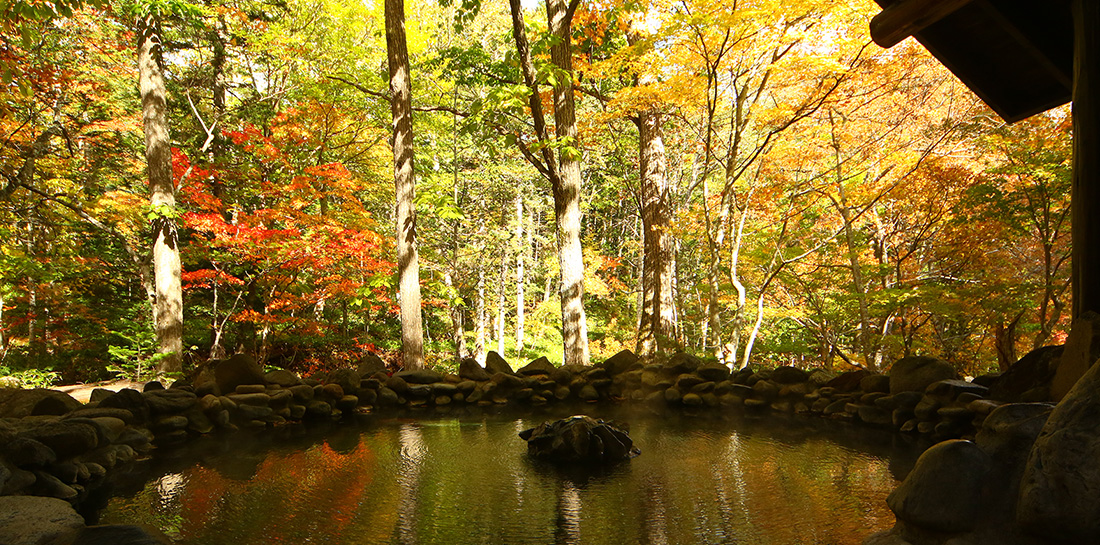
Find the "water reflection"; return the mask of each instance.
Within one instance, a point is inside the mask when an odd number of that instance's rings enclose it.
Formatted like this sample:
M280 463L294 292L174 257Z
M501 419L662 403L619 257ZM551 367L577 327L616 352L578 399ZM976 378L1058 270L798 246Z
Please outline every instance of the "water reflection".
M400 466L396 478L400 491L399 511L397 532L400 543L407 545L418 544L416 527L417 519L417 504L421 463L427 450L417 424L405 424L400 426L398 435L400 447Z
M575 484L565 479L562 483L558 508L558 515L555 535L558 543L562 543L570 545L576 545L580 543L581 504L580 493Z
M871 530L893 523L883 499L912 465L920 450L913 445L895 444L893 435L841 426L822 431L822 422L693 418L631 418L631 434L643 455L625 464L598 470L561 468L529 459L515 431L564 414L528 419L488 416L410 420L376 418L361 426L341 426L320 434L290 429L285 436L259 435L254 443L200 442L196 449L161 458L147 472L119 482L116 494L90 523L151 523L186 544L330 543L335 544L442 543L637 543L855 544Z

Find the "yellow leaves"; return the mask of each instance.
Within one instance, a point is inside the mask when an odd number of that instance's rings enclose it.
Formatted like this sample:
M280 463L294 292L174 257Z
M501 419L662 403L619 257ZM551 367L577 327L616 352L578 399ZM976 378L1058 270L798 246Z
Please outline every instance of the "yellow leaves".
M142 131L142 125L140 113L136 113L126 116L122 116L107 120L93 122L84 127L83 133L88 134L92 134L102 132L125 132L136 133Z

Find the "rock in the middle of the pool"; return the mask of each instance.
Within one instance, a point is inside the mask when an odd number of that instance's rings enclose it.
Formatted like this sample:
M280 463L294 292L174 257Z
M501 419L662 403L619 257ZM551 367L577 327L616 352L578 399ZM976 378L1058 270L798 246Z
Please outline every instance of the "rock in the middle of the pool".
M519 436L528 442L528 453L534 457L554 462L583 463L611 463L631 458L640 454L640 450L634 446L628 433L611 422L596 419L586 416L573 416L553 422L545 422L533 428L522 431Z

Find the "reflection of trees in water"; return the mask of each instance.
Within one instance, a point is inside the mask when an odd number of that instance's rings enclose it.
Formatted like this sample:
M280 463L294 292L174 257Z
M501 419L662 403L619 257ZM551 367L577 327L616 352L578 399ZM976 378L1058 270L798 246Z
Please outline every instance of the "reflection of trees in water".
M574 483L565 479L561 484L561 489L558 502L555 529L555 543L561 544L574 545L581 543L581 522L582 518L580 492Z
M822 438L829 435L814 430L782 431L778 440L764 422L747 428L746 434L723 421L675 422L642 423L634 425L636 443L642 445L643 455L631 463L631 473L638 489L643 533L635 541L650 543L707 543L746 542L768 544L805 543L856 544L869 528L883 528L893 521L883 502L884 493L897 483L883 459ZM615 496L604 491L593 492L593 498ZM660 455L657 460L645 457L647 453Z
M398 503L398 520L396 529L400 543L405 544L414 544L419 543L417 537L419 485L421 466L426 450L419 426L412 424L405 424L400 427L398 435L400 446L400 461L396 478L400 493L400 499Z
M158 462L162 471L149 480L134 499L105 513L106 522L151 522L191 543L381 543L641 543L664 544L729 542L780 545L791 543L856 544L869 528L882 528L892 522L882 500L895 483L895 447L888 436L807 429L781 429L773 422L683 418L633 420L632 436L644 453L632 461L607 468L561 468L528 458L516 432L538 422L482 417L463 419L378 420L369 427L342 426L321 435L290 435L248 444L206 446L185 463L183 458Z
M739 434L733 432L724 443L719 455L711 464L711 473L714 477L714 485L718 515L722 522L720 528L723 534L728 534L731 529L735 528L737 512L742 512L746 511L745 498L745 479L740 457L739 456L741 440ZM733 536L723 535L728 538Z
M666 509L664 499L665 493L662 475L648 475L643 478L643 497L642 511L644 515L646 542L655 545L666 545L670 543L665 522L666 518Z

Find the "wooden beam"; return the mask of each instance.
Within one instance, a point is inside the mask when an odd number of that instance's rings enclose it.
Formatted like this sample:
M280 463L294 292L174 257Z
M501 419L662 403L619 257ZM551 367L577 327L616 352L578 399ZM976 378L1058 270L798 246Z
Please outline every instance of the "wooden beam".
M1075 318L1090 310L1100 312L1100 96L1096 96L1100 88L1100 3L1093 0L1073 0L1074 29L1074 76L1072 113L1074 134L1073 143L1073 166L1071 195L1072 235L1072 266L1073 314Z
M890 48L906 38L935 23L971 2L971 0L903 0L887 7L874 17L870 23L871 35L876 44L884 48Z

